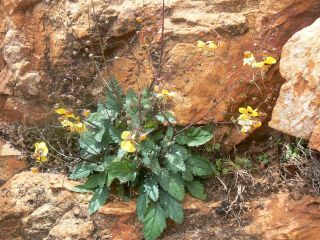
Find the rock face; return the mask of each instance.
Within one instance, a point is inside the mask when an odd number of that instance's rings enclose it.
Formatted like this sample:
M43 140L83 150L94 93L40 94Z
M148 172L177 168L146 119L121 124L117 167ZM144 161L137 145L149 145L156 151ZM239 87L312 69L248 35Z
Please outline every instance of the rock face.
M300 200L291 200L289 195L285 193L280 193L273 197L264 201L259 201L252 206L256 205L253 209L253 222L245 227L245 231L254 234L259 234L263 240L282 240L286 239L303 240L307 239L310 240L314 240L319 239L320 223L320 199L309 196L305 196Z
M4 140L0 138L0 186L15 174L21 171L27 167L27 163L26 163L22 154L22 153L15 149L8 143Z
M87 216L87 206L91 195L71 192L67 190L80 183L69 180L61 174L23 172L16 175L0 188L0 239L7 240L29 239L36 240L86 240L101 239L124 240L135 240L142 239L141 226L135 216L135 201L123 202L113 200L101 208L98 213L91 216ZM249 208L250 222L244 229L243 239L255 239L276 240L291 239L298 240L302 239L314 240L318 239L318 235L320 223L320 199L312 196L306 196L300 200L290 200L289 194L281 193L269 198L244 203ZM204 232L205 236L210 236L214 239L231 239L235 236L229 234L235 226L231 227L223 221L219 222L223 216L215 214L215 210L221 207L221 202L213 201L205 202L186 197L184 204L186 212L186 223L193 217L193 221L206 219L204 224L209 226L207 230L201 228L204 226L195 225L200 229L193 229L195 234L198 230ZM164 239L194 239L192 234L184 234L183 227L175 237L163 235ZM233 232L238 236L239 229ZM172 224L168 222L169 226L169 231Z
M282 85L278 100L272 114L272 119L268 126L297 137L305 139L310 139L310 147L320 150L320 136L319 132L320 127L319 123L320 115L320 30L320 18L311 25L293 35L283 48L280 66L281 75L286 79L286 83Z
M68 180L65 176L58 174L34 174L30 172L24 172L16 175L0 188L0 239L27 239L40 240L44 239L49 240L68 239L72 240L105 239L140 239L141 234L139 230L139 226L134 217L135 211L135 206L133 202L129 203L122 203L106 205L101 211L102 212L92 217L87 216L87 205L90 198L90 194L79 194L73 193L66 189L79 184Z
M161 24L161 12L159 4L152 0L92 1L80 0L76 1L58 0L5 0L0 2L0 43L1 47L0 62L0 107L4 112L0 120L21 121L46 118L55 103L69 104L73 106L79 106L79 98L87 102L95 99L101 90L98 79L107 79L114 74L125 88L137 88L151 82L158 68ZM162 75L169 88L178 92L179 98L176 103L175 109L179 122L183 124L199 119L215 105L215 109L205 116L204 121L213 119L217 121L229 120L240 105L260 106L261 111L268 113L283 79L277 74L277 66L271 68L263 79L258 77L252 82L253 71L247 66L242 66L242 58L244 50L252 50L258 58L267 53L277 58L282 46L293 33L308 25L319 16L320 4L318 0L253 1L241 0L234 1L228 0L200 1L174 0L166 2L165 23L165 40ZM214 54L204 55L195 47L197 40L211 40L225 42L224 47L219 48Z

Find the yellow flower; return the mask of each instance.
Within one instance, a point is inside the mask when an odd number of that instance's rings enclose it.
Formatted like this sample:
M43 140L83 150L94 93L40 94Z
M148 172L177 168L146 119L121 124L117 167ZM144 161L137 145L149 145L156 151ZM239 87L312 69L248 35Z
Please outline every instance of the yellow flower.
M251 51L245 51L244 54L244 58L249 58L254 57Z
M204 41L197 41L197 47L202 49L204 52L205 53L209 52L207 51L212 51L217 48L219 47L212 41L202 42Z
M136 147L135 147L133 139L134 139L135 135L131 135L133 134L129 131L124 131L121 135L121 139L123 139L123 140L120 145L121 149L128 152L132 153L136 151Z
M161 93L163 96L169 95L169 91L167 90L162 90Z
M207 40L206 45L209 50L213 50L217 48L217 45L212 41L208 41Z
M243 65L250 65L250 66L255 62L255 58L253 54L249 51L246 51L244 52Z
M32 173L39 173L39 169L37 167L33 167L30 169Z
M85 118L89 117L89 116L91 112L90 110L86 109L85 108L82 112L82 114Z
M79 118L76 118L72 112L68 110L63 108L58 108L60 109L57 109L54 111L60 115L62 115L66 117L67 118L72 118L77 119Z
M143 141L147 139L147 135L149 134L146 133L144 133L140 135L139 138L140 141Z
M224 47L225 46L225 42L223 41L219 41L218 43L218 47Z
M250 116L255 117L259 116L258 109L254 109L250 106L247 106L247 108L239 108L239 112L246 115Z
M75 124L74 123L73 130L74 131L75 131L79 133L82 133L86 131L87 129L86 130L86 125L84 123L80 122Z
M262 124L260 121L252 119L252 117L258 117L259 115L259 113L257 109L253 109L252 107L248 106L245 108L239 108L239 112L242 113L238 118L237 121L238 124L242 126L241 131L243 133L247 133L255 129L260 127Z
M246 120L250 119L250 115L246 114L241 114L239 117L240 120Z
M259 121L254 121L254 124L252 125L254 128L258 128L261 127L262 123Z
M170 91L163 89L165 90L163 90L155 96L158 98L173 98L177 96L178 95L174 92L168 92Z
M241 133L247 133L251 131L251 126L242 126L241 131Z
M143 21L144 20L140 17L136 17L136 19L135 19L137 23L142 23Z
M64 127L69 128L73 128L75 124L72 122L66 119L62 121L61 120L61 125Z
M200 48L204 49L205 47L205 43L202 41L197 41L197 47Z
M48 160L47 157L48 153L48 149L45 142L37 142L33 145L35 146L35 151L33 155L33 157L37 160L35 161L41 162L39 163L46 162Z
M160 89L159 85L155 85L154 88L154 92L159 93Z
M269 56L265 58L264 63L268 65L272 65L276 63L278 61L276 59L270 56Z
M265 64L264 62L258 62L254 61L252 64L252 68L261 68L266 65Z

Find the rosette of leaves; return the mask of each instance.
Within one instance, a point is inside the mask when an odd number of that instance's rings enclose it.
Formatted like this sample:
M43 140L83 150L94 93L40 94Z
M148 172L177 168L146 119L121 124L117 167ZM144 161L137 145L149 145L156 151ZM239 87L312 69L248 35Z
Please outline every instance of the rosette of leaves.
M196 153L197 148L211 140L213 136L211 126L204 126L185 128L174 126L176 120L171 113L162 109L161 102L151 93L146 90L140 94L130 91L125 94L119 86L116 80L112 79L108 85L106 99L98 105L97 111L92 113L86 123L88 130L80 135L80 142L82 162L76 167L70 176L71 179L86 179L85 183L72 189L78 192L94 192L88 210L91 215L105 204L110 195L111 188L115 190L121 198L126 199L137 196L137 215L143 226L143 232L146 239L151 240L156 239L166 227L166 220L170 218L177 223L183 223L184 215L182 204L186 191L195 197L203 200L207 198L204 188L200 180L213 174L213 166L208 159ZM136 152L128 153L120 148L122 131L129 131L135 134L136 138L134 141ZM147 137L139 141L139 135L147 133Z

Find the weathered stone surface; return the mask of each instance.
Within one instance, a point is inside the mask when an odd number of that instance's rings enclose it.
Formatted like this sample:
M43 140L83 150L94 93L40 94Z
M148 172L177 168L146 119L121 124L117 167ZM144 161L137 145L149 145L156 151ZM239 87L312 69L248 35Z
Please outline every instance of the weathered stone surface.
M41 120L47 118L56 102L77 106L77 100L85 97L87 102L97 99L102 88L98 79L102 76L107 79L114 74L126 89L137 88L150 83L156 72L159 55L159 47L161 27L161 9L158 2L151 0L98 1L69 1L63 0L47 1L31 0L27 1L7 0L0 3L0 43L1 47L0 62L0 90L2 114L0 120L15 121ZM237 115L237 108L241 105L259 106L261 112L268 114L273 105L282 81L275 65L267 71L265 78L255 78L255 85L251 82L253 74L249 66L242 66L242 58L244 50L252 50L259 59L266 52L275 57L279 55L281 47L293 33L308 25L319 16L320 2L316 0L256 1L239 1L222 0L206 1L174 0L166 2L165 25L165 40L162 77L168 88L176 91L179 95L174 107L179 123L184 124L197 121L205 115L203 121L229 121L233 115ZM214 54L204 55L195 47L197 40L225 41L225 46L218 49ZM243 137L236 128L229 127L225 135L234 137L224 140L230 145L237 144ZM96 65L103 66L98 73ZM93 56L98 64L92 64ZM212 106L216 107L208 113Z
M133 202L127 203L111 203L104 206L99 213L92 216L88 216L87 211L88 203L91 197L90 194L79 194L71 192L67 190L79 184L73 181L69 181L66 177L60 174L23 172L16 175L12 178L0 188L0 239L31 239L35 240L68 239L73 240L96 239L100 237L103 239L140 239L140 230L139 225L134 217L135 211L135 206Z
M27 164L24 159L23 155L19 151L15 149L9 144L4 140L0 138L0 185L1 185L11 177L14 175L27 167Z
M305 196L300 200L295 200L291 199L289 194L285 193L280 193L269 199L264 199L264 201L258 201L252 205L253 213L253 222L249 225L245 227L245 231L252 234L257 234L261 236L261 239L268 240L284 240L288 239L301 240L315 240L319 239L320 225L320 199L310 196Z
M280 70L281 74L287 81L281 88L280 95L272 114L272 119L268 126L297 137L305 139L310 139L310 146L320 150L319 141L319 130L317 124L320 117L320 30L320 18L311 25L293 35L283 48L282 52L282 56L280 64Z

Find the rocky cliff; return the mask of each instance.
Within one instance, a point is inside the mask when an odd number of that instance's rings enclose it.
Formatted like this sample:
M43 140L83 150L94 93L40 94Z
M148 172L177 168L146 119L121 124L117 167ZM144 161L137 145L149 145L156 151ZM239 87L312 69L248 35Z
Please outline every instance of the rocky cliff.
M159 65L161 21L161 1L135 0L102 1L70 0L5 0L0 2L0 44L1 48L0 61L0 108L2 112L0 121L27 121L46 118L51 112L53 105L61 102L74 106L81 106L81 101L94 102L101 91L101 80L114 76L127 88L142 86L151 81ZM277 66L265 70L263 75L252 79L253 71L242 65L243 51L250 50L261 57L267 54L279 59L282 46L295 32L309 25L319 16L320 2L316 0L287 0L283 1L269 0L265 1L251 0L224 0L204 1L175 0L166 2L164 23L165 37L162 76L169 87L177 91L180 97L174 107L180 123L185 124L203 116L214 104L218 105L203 120L228 121L239 105L258 106L262 112L269 113L273 106L283 80L278 73ZM214 54L203 56L196 47L197 40L222 42L224 46L218 49Z

